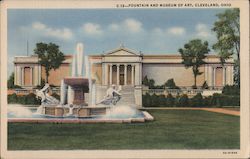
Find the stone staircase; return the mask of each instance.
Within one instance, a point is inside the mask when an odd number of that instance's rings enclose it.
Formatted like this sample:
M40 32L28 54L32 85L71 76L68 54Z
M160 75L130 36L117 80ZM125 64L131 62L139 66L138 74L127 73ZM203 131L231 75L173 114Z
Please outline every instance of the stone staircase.
M135 106L135 101L134 90L134 86L122 86L122 89L120 93L122 94L122 96L120 100L121 101L118 101L117 105L124 105ZM96 87L96 95L97 99L96 100L97 102L102 100L103 98L106 94L106 92L108 88L107 86L100 86L100 85Z
M120 100L117 104L118 105L125 105L134 106L135 104L134 88L133 86L122 86L122 89L120 93L122 94L122 98Z

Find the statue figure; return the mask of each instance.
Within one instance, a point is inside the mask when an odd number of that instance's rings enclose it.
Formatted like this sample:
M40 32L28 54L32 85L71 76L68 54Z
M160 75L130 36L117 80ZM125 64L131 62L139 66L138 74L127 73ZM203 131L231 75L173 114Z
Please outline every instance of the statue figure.
M44 87L40 90L36 90L36 96L41 98L41 101L42 105L58 105L60 102L55 98L49 95L48 92L50 87L48 83L46 83Z
M120 85L118 89L115 88L115 85L113 85L109 88L108 89L106 93L106 96L104 96L104 100L103 98L99 103L100 104L110 105L111 104L116 105L117 102L121 99L121 95L120 90L121 92L121 88Z

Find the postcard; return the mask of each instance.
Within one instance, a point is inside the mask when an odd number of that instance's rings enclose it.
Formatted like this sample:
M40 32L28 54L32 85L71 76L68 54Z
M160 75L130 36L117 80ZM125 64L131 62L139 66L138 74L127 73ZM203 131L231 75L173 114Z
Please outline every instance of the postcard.
M249 18L249 2L244 0L238 1L174 1L160 0L146 1L138 0L124 1L100 0L58 1L13 0L9 1L1 1L1 94L1 158L51 158L176 158L249 158Z

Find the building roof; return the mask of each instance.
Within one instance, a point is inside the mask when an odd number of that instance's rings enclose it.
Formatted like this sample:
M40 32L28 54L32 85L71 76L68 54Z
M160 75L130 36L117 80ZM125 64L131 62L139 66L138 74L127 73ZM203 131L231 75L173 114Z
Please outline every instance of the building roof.
M119 54L119 52L125 53L123 52L125 52L127 56L132 56L130 55L135 56L139 56L140 54L141 53L137 52L134 50L124 47L123 43L122 45L121 43L119 47L108 51L103 54L103 56L112 56L121 55L125 55L123 54Z

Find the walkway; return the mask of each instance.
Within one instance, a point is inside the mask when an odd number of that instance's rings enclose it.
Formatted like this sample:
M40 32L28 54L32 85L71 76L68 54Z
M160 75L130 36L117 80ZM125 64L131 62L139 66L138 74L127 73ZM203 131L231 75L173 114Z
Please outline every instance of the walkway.
M240 116L240 111L232 110L225 108L202 108L186 107L149 107L145 108L142 108L146 110L151 109L167 110L201 110L213 112L225 114L229 115Z

